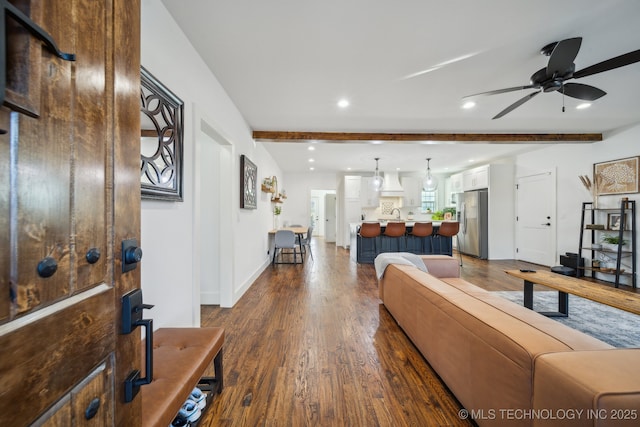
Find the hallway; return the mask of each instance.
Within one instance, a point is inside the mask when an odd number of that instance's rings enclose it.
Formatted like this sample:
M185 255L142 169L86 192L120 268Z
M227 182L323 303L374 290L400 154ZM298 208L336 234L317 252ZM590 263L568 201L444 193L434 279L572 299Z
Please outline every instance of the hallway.
M457 416L461 406L405 335L378 299L375 273L373 265L359 265L350 260L348 251L318 239L313 239L314 261L307 256L304 265L280 265L268 268L232 309L210 306L202 306L202 326L223 326L226 331L224 355L225 389L200 425L293 426L319 425L330 426L473 425ZM507 261L487 262L464 257L464 278L489 282L488 289L518 289L520 284L501 271L506 268L522 267L521 263Z

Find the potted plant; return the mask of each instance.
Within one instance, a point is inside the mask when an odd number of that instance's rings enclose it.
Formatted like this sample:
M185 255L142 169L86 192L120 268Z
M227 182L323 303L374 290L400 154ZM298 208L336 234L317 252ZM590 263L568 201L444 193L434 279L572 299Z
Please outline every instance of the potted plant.
M603 243L610 245L610 248L606 248L609 250L616 251L617 253L618 249L618 244L623 246L628 242L622 238L622 241L618 235L604 235L601 239Z
M409 220L413 220L413 215L414 215L413 211L408 211L407 215L407 219Z
M624 245L628 242L627 241L623 239L621 241L619 236L613 235L604 235L601 240L605 243L613 245Z
M279 215L281 214L282 210L281 206L277 205L275 205L273 211L274 216L273 225L274 230L277 230L279 227Z

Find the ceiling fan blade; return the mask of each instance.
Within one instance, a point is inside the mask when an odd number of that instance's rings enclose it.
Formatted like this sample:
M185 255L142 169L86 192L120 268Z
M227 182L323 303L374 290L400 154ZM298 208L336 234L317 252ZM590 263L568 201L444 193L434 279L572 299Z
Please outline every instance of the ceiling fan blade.
M573 78L579 78L618 68L638 62L640 62L640 50L636 50L604 61L578 71L573 74Z
M554 75L563 76L570 70L572 70L573 64L581 45L582 37L575 37L577 38L566 39L557 43L550 56L546 71L547 77L553 77Z
M477 96L492 95L511 92L521 90L539 88L539 85L528 85L524 86L520 86L502 89L483 92L465 96L463 99Z
M600 89L593 86L577 83L566 83L560 91L565 95L582 100L591 101L597 100L607 93Z
M520 106L534 97L540 93L542 91L538 91L527 95L511 105L502 111L492 118L492 120L500 118L519 107Z

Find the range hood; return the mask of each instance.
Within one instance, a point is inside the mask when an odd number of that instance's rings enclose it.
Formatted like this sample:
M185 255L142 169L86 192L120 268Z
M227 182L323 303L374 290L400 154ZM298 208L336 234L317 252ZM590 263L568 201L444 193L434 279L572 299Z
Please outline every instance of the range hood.
M398 174L391 172L384 172L384 179L383 186L380 193L380 197L402 197L404 193L403 189L399 181Z

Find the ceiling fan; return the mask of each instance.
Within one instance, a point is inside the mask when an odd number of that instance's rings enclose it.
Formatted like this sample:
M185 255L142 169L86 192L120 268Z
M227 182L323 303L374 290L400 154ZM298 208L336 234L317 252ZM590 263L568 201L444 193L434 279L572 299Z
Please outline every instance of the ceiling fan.
M499 119L522 105L542 92L549 92L558 91L565 95L582 100L591 101L598 99L607 94L603 90L589 85L577 83L564 83L568 80L581 78L632 64L640 61L640 49L601 62L576 72L574 61L581 46L582 38L576 37L545 45L539 53L550 57L547 66L537 71L531 76L529 85L507 88L484 92L466 96L466 98L482 95L492 95L527 89L536 89L538 90L520 99L503 110L491 119Z

